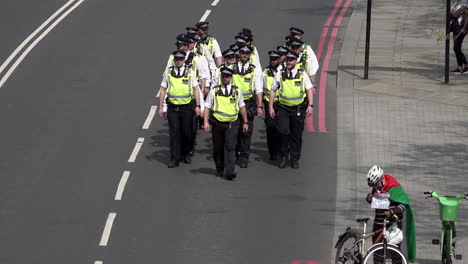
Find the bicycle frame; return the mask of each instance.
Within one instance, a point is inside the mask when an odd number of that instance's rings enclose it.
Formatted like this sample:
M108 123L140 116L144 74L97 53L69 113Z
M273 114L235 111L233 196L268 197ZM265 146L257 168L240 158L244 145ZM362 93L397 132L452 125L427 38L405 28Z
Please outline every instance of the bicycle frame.
M448 246L449 254L452 255L453 251L453 234L455 223L457 216L459 205L459 200L467 198L467 194L460 194L456 196L440 196L435 192L426 192L423 194L429 194L428 198L432 197L437 198L440 206L440 219L442 223L441 237L440 242L440 253L443 259L444 258L445 250L445 246L448 240ZM448 237L444 237L446 233L448 233Z
M386 219L384 222L384 227L381 228L375 231L370 233L366 233L367 225L367 223L363 222L363 231L361 237L354 242L352 246L352 247L349 248L349 252L357 246L359 248L359 252L361 256L364 256L366 252L366 241L373 236L377 234L379 234L379 235L375 242L373 243L374 245L381 242L384 238L386 229ZM357 260L355 261L359 261L361 260Z

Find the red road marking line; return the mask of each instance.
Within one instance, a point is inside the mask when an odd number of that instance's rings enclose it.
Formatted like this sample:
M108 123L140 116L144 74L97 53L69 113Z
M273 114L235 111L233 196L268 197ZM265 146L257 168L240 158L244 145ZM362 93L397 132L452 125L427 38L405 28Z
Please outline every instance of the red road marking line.
M342 9L335 23L335 26L339 26L341 23L346 12L352 1L353 0L347 0L345 3L345 4Z
M316 58L317 56L317 60L320 60L321 55L323 51L324 44L328 33L329 28L328 27L324 27L322 31L322 34L319 43Z
M335 5L334 8L331 13L326 22L324 26L330 26L331 22L336 14L337 11L342 2L342 0L338 0Z
M329 44L328 42L327 52L323 64L320 77L319 98L319 114L318 112L319 120L318 124L319 128L319 132L327 132L325 118L326 91L327 81L327 75L329 63L332 55L335 41L338 30L338 28L334 28L331 34Z

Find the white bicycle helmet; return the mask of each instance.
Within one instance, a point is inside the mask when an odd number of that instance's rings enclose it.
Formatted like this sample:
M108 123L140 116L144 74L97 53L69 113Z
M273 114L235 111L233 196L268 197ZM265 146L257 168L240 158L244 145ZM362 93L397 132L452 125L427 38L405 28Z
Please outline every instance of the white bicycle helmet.
M387 241L390 245L391 244L397 245L403 241L403 234L402 230L398 228L398 227L395 222L388 228L386 232Z
M373 186L383 177L384 173L383 169L380 166L374 165L369 171L367 175L367 179L369 187L371 187Z

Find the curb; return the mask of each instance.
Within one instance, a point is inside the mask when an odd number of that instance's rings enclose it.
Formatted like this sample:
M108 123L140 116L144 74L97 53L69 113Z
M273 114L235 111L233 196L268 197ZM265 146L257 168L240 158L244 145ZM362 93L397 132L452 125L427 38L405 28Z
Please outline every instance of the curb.
M338 63L337 76L337 176L336 207L333 240L335 244L339 234L344 231L345 227L352 223L356 215L357 201L356 175L357 171L356 164L356 152L354 112L354 67L356 52L365 20L365 12L362 0L355 0L353 4L353 12L347 27ZM331 256L331 263L335 263L335 249L333 246ZM343 68L352 69L345 71Z

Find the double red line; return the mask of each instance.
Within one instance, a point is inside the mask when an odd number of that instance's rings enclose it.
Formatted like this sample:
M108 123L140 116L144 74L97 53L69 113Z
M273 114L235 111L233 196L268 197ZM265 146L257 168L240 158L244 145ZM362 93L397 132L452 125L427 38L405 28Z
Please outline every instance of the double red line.
M329 65L332 55L339 27L348 8L353 0L347 0L342 7L343 0L337 0L334 7L324 25L318 46L316 55L319 62L323 52L326 41L330 31L331 31L327 47L325 56L322 62L320 73L320 81L318 91L318 131L325 133L327 132L326 123L326 91ZM315 132L313 115L307 118L307 128L309 132ZM341 10L337 17L333 27L332 22L335 18L340 6Z

